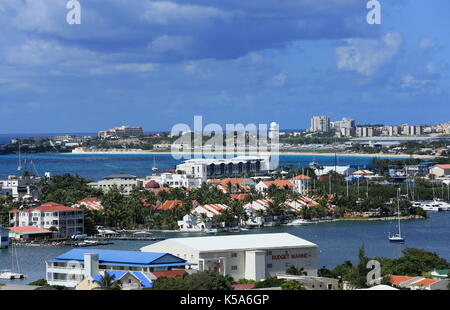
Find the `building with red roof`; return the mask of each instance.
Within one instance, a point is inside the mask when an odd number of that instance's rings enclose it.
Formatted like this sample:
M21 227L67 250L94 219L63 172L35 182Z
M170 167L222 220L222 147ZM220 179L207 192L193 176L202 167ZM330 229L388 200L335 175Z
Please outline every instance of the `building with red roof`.
M430 174L431 174L437 177L448 176L450 176L450 164L440 164L433 166L430 170Z
M84 211L76 208L65 206L61 204L52 202L47 202L37 207L25 209L13 210L9 212L9 221L12 227L21 227L32 226L44 229L56 228L58 237L65 238L70 236L77 232L84 233Z
M446 279L431 279L418 276L414 277L394 275L390 275L389 279L391 284L396 287L404 288L408 288L412 290L447 290L447 286L450 280Z
M23 226L21 227L9 227L9 234L11 238L18 239L23 239L25 240L43 238L50 238L53 236L53 232L49 230L32 226Z
M100 211L104 209L104 208L100 199L95 197L90 197L92 198L86 198L75 203L72 207L74 208L78 208L85 207L91 211Z

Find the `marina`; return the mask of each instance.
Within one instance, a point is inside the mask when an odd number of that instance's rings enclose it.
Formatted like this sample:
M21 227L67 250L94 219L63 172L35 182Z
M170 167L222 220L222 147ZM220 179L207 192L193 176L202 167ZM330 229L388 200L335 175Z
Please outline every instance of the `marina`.
M398 257L402 255L401 251L407 248L418 248L434 252L445 259L450 260L450 232L448 228L450 221L450 212L429 212L429 218L425 220L421 219L413 219L402 222L402 233L409 238L403 243L393 243L387 242L388 235L396 225L397 219L377 221L370 221L354 220L329 222L312 225L284 226L257 228L237 233L223 233L227 234L268 233L286 232L311 241L318 244L318 267L325 266L330 269L348 260L357 262L358 249L363 243L366 248L366 255L371 256ZM14 282L25 284L45 277L45 261L74 248L71 246L60 246L16 247L21 268L21 272L29 276L25 279ZM99 245L91 248L123 250L137 250L156 241L136 240L113 240L114 244L106 245ZM11 249L0 249L0 261L1 269L11 269ZM157 234L162 238L190 237L206 235L201 233L162 232Z

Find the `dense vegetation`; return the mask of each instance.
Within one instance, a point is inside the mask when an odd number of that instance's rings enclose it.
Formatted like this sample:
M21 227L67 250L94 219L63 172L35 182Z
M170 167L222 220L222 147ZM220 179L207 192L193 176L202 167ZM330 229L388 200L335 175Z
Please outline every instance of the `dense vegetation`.
M318 270L319 276L338 278L344 281L348 281L352 287L360 288L367 287L367 273L371 270L366 268L367 264L370 260L378 260L381 265L381 275L385 277L384 282L387 283L387 275L419 276L428 277L428 272L434 269L443 269L450 268L450 263L444 259L439 257L436 253L431 252L420 249L411 248L407 248L402 251L403 256L396 258L376 257L372 258L366 257L364 245L362 245L358 254L358 262L355 266L351 261L347 261L331 270L324 267Z

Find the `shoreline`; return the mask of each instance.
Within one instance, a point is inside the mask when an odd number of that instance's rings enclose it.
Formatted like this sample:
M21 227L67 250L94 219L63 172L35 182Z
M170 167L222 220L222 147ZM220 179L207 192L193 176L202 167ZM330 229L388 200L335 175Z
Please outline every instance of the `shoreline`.
M428 159L432 159L437 157L433 155L399 154L382 154L378 153L374 154L368 153L350 153L340 152L336 153L330 152L280 152L275 154L267 153L258 154L258 155L265 156L271 155L288 156L329 156L350 157L371 157L375 158L379 157L388 158L409 158ZM69 153L40 153L43 154L51 154L74 155L153 155L172 155L171 151L154 151L132 152L108 152L91 152ZM173 153L179 155L225 155L221 153L207 152L194 152L192 153Z

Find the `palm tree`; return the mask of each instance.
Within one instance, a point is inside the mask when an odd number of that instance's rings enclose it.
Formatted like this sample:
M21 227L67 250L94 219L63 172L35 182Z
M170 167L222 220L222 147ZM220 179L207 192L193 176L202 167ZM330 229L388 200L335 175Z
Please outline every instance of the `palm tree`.
M106 270L97 282L97 280L94 281L100 286L94 289L98 290L121 290L121 286L119 282L115 280L115 275L110 275Z

